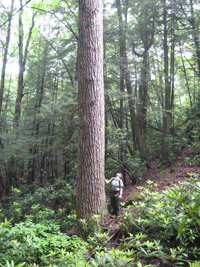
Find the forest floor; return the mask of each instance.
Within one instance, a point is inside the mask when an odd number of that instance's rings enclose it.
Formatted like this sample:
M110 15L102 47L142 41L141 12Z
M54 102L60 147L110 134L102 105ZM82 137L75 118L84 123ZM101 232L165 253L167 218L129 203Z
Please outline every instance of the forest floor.
M149 163L149 168L137 182L135 186L130 179L127 182L127 186L123 190L123 197L122 201L126 200L136 192L141 191L137 187L141 186L145 188L148 186L147 181L150 180L159 185L158 186L157 189L160 193L168 187L175 185L179 185L179 183L185 181L189 176L189 174L195 174L200 178L200 160L193 162L195 155L192 150L193 149L188 148L182 151L180 155L178 155L170 162L168 162L160 168L158 168L160 163L160 159L156 159ZM109 212L105 221L105 228L109 229L111 238L116 236L116 233L120 230L118 225L119 221L123 223L123 216L120 216L117 218ZM134 207L130 208L130 212L132 212L134 217L137 217L137 215L134 211ZM122 208L120 212L121 215L126 211Z

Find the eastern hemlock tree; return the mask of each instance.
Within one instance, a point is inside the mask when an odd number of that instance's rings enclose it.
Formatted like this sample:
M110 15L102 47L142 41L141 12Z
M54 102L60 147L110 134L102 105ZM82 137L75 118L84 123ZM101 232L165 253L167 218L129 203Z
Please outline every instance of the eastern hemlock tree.
M78 160L77 183L77 206L76 210L77 214L77 231L78 235L84 237L88 235L93 230L89 227L93 224L94 215L99 215L99 218L103 218L105 210L104 172L104 97L103 74L103 31L102 8L102 0L79 0L79 34L78 57L78 112L79 116L78 135Z

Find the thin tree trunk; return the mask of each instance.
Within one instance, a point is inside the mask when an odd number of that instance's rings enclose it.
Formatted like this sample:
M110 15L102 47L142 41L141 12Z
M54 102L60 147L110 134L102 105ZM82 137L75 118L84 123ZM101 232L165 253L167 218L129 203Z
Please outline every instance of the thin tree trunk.
M20 3L21 9L19 13L19 70L18 79L17 96L15 106L15 110L13 126L14 132L17 132L17 129L19 125L19 121L21 114L21 103L23 95L24 81L24 74L27 56L28 54L28 50L32 33L32 31L34 27L34 18L36 14L36 13L33 14L32 19L32 24L30 28L29 33L26 44L24 54L23 53L24 35L22 17L22 9L23 5L22 4L22 0L20 0Z
M124 92L124 82L125 78L124 76L125 72L124 67L124 58L125 44L124 39L125 41L124 31L124 27L122 17L121 7L121 3L120 0L117 0L118 13L119 23L119 38L120 56L120 91L122 98L120 98L120 121L119 119L120 125L119 124L121 131L123 131L124 119L124 102L123 98ZM125 149L123 144L120 144L120 148L119 157L121 162L125 161L124 160ZM121 172L123 173L123 178L124 184L126 187L126 178L124 170L122 168Z
M138 147L140 154L142 160L145 160L146 156L141 134L140 135L138 121L136 117L135 111L135 107L133 97L133 93L131 84L130 75L128 68L128 61L126 49L126 29L125 31L127 24L127 8L126 10L125 17L125 21L124 30L122 27L122 17L121 4L120 0L117 0L118 15L119 19L119 23L121 27L121 32L123 29L123 40L121 40L123 49L123 70L125 74L124 76L125 78L126 86L128 94L128 100L131 118L132 135L134 148L136 149ZM128 5L128 0L126 3L126 9Z
M133 43L133 53L137 56L142 58L141 71L139 89L139 95L138 93L139 98L137 102L137 115L139 120L139 124L140 134L144 133L144 141L146 138L145 139L146 129L146 124L147 106L147 102L148 96L147 98L148 88L148 52L152 45L153 45L154 37L154 16L151 12L149 5L148 4L143 7L143 9L141 12L141 17L144 19L139 19L138 23L141 29L140 35L141 43L142 41L143 50L141 53L137 52L135 48L135 45ZM147 28L145 24L144 26L144 20L148 26ZM147 14L149 13L150 15Z
M173 8L172 13L171 31L171 65L170 72L171 90L170 108L173 111L174 111L174 79L175 71L174 73L175 57L175 4L174 0L173 0L172 7ZM171 133L173 133L173 112L171 112L170 111L169 117L170 115L169 126Z
M164 33L164 66L165 84L165 109L163 112L163 126L162 145L162 159L165 160L167 159L167 149L166 140L168 127L169 115L168 110L169 112L170 106L170 85L169 81L168 64L168 42L167 37L168 39L167 28L167 15L166 0L163 0L163 15Z
M190 90L188 80L187 74L185 66L185 63L183 57L183 53L182 48L180 43L180 51L182 64L184 73L184 77L185 79L186 85L188 92L190 103L190 107L192 107L192 102Z
M5 81L6 67L7 63L8 51L10 41L11 25L13 9L14 4L14 0L11 0L11 5L9 17L8 22L7 35L6 40L6 44L4 52L3 61L1 77L1 81L0 96L0 113L1 115L3 99L4 91Z
M131 117L131 121L133 137L133 141L135 146L135 148L137 144L140 154L142 162L143 160L144 162L146 158L146 154L143 142L142 137L140 133L138 122L136 117L134 103L133 98L133 94L131 85L130 76L128 69L126 69L125 77L127 90L129 96L128 99L129 106ZM127 63L127 58L126 61ZM126 65L128 68L127 64Z
M194 0L190 0L190 7L191 15L191 19L189 20L192 26L193 32L193 37L195 45L196 51L197 61L199 77L200 79L200 51L199 36L199 32L197 24L195 20L194 12L193 1Z
M108 109L113 121L115 128L118 129L120 124L118 117L117 117L115 113L114 115L114 112L111 101L108 94L106 92L105 96L106 106Z
M39 73L38 76L37 86L35 108L34 112L35 112L34 116L33 127L33 137L34 135L37 139L39 135L40 122L37 122L36 116L40 113L40 109L42 105L42 101L44 92L44 85L46 69L47 59L48 45L47 41L46 44L44 53L44 57L42 77L41 77ZM30 151L31 158L28 165L29 166L28 168L29 172L27 181L29 185L30 184L34 184L33 183L35 179L36 159L36 154L38 150L37 146L38 145L34 144ZM40 80L41 78L41 82Z
M138 113L138 117L140 121L139 126L141 134L143 133L146 134L146 122L147 104L147 89L148 91L147 78L148 60L147 61L148 55L147 51L144 52L143 57L141 71L141 82L139 86L139 100L138 107L139 105Z

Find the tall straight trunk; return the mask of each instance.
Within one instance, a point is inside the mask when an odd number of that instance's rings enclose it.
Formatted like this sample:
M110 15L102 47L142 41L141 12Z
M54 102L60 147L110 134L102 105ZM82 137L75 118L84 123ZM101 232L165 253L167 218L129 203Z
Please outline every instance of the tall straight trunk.
M58 177L58 173L57 150L52 151L54 150L53 149L54 138L52 133L54 133L56 128L56 117L57 116L53 115L52 128L50 142L50 146L51 148L49 152L49 158L51 159L50 163L51 169L51 175L50 173L49 178L51 178L51 182L54 182L54 178L57 177ZM57 96L58 92L59 80L56 76L55 78L54 87L52 103L52 111L54 114L54 103L57 103Z
M30 159L28 163L28 168L27 183L28 185L32 185L35 179L36 161L36 155L38 151L37 146L36 144L33 144L33 147L30 148L29 153ZM36 122L36 117L38 110L38 102L40 87L40 76L39 74L37 80L37 84L36 89L37 87L36 94L36 100L34 112L34 118L32 123L33 131L32 135L33 137L37 137L39 134L39 123Z
M118 15L119 21L119 38L120 56L120 92L123 97L125 84L125 80L124 73L125 75L124 64L124 60L125 42L125 35L123 21L122 19L121 4L120 0L117 0ZM123 98L124 97L120 98L120 114L119 125L121 130L123 131L124 123L124 102ZM124 146L123 144L120 144L120 153L119 158L120 156L120 161L123 162L124 160L124 155L125 151ZM124 185L126 186L126 178L124 170L122 169Z
M42 141L41 150L41 155L42 153L40 160L40 165L39 170L40 168L39 175L39 181L44 187L47 181L48 171L49 167L48 156L47 150L48 152L49 141L47 137L46 139ZM47 136L50 136L50 130L51 126L49 122L48 124L47 131ZM45 169L45 173L44 171Z
M131 84L130 75L128 69L128 63L127 56L125 56L126 62L126 70L125 74L126 86L129 97L128 98L128 102L130 111L131 119L131 123L133 135L133 140L135 148L137 145L142 161L145 161L146 157L146 154L142 138L142 136L140 133L139 127L135 111L135 107L133 99L133 93Z
M165 108L163 112L163 126L162 145L162 159L165 160L167 159L166 139L167 135L168 125L169 118L170 102L170 88L169 77L168 64L169 66L168 59L168 42L167 23L167 15L166 0L163 0L163 12L164 40L164 66L165 86Z
M78 160L77 183L76 209L77 227L77 235L84 237L96 229L90 229L97 223L98 225L105 214L105 201L104 178L104 97L103 74L103 7L102 0L79 0L79 32L78 55L78 113L79 117L78 128ZM98 222L94 220L93 215L99 215Z
M22 0L20 0L21 9L19 13L19 46L18 44L19 50L19 66L18 81L17 92L17 96L15 106L14 124L13 125L14 131L16 130L19 125L19 120L21 113L21 104L23 89L23 75L24 71L23 56L23 31L22 12Z
M42 103L44 92L44 87L46 68L47 60L48 44L46 41L45 51L43 52L44 56L44 60L42 68L42 77L41 77L39 72L38 74L37 87L35 99L36 99L35 106L34 114L33 127L33 136L37 138L38 138L39 135L40 123L36 118L38 113L40 113L40 109L42 105ZM38 149L37 144L34 144L30 151L29 150L31 158L29 161L28 166L28 172L27 183L32 185L35 180L36 160L36 156ZM41 69L37 70L40 71L40 70Z
M139 127L137 117L136 119L135 107L133 97L133 92L131 84L130 75L128 67L128 61L126 49L126 37L127 17L127 13L128 1L126 1L126 7L125 18L124 27L122 28L123 25L122 20L121 1L117 0L118 15L119 21L120 32L122 35L120 41L120 43L122 47L123 55L123 59L121 59L121 63L123 63L123 69L126 86L128 94L128 101L131 118L132 135L134 148L138 148L142 160L146 160L146 155L143 142L142 137L139 131Z
M7 107L8 109L10 95L11 87L12 79L10 74L9 84L8 87L8 91L6 96L5 103L4 114L7 114Z
M171 59L170 72L171 90L170 108L173 112L174 108L174 84L175 82L174 77L175 73L174 69L175 63L175 18L176 20L175 11L175 1L173 0L172 5L172 13L171 30ZM169 127L171 131L172 134L173 132L173 114L171 111L169 115L170 116L169 125Z
M13 124L13 128L14 132L17 132L17 129L19 125L19 121L21 114L21 104L23 95L24 81L24 74L27 56L28 54L28 50L32 33L32 31L34 27L34 18L36 14L36 13L33 14L32 19L32 24L29 30L29 34L27 39L24 53L23 54L24 40L24 34L22 16L22 6L23 8L22 0L20 0L20 5L21 9L19 13L19 45L18 43L19 49L19 66L18 81L17 92L17 96L15 104L15 111Z
M140 72L139 91L137 105L137 115L139 122L140 135L144 133L144 139L145 141L146 127L147 106L148 92L148 74L149 70L148 63L148 52L152 45L153 45L154 37L154 26L155 22L154 21L155 19L151 9L148 4L147 4L142 7L142 9L140 15L140 19L138 20L138 24L140 27L140 31L142 32L138 32L139 38L140 39L141 39L142 48L142 52L140 52L136 51L135 44L133 44L133 53L137 56L142 58L141 70Z
M8 24L7 32L6 43L4 52L3 61L1 77L1 81L0 96L0 114L1 114L3 99L4 91L5 81L6 67L7 63L8 51L10 41L11 27L12 16L14 3L14 0L11 0L11 6L9 15Z
M108 111L107 113L105 109L105 151L107 151L108 141L108 135L106 131L108 124ZM107 96L109 100L109 96L106 94L107 84L107 64L105 64L104 67L104 79L105 95L105 102L106 102L106 98ZM105 63L106 61L106 54L107 50L106 43L104 40L103 45L103 57ZM105 162L106 160L107 155L105 153ZM105 103L105 107L107 107L107 106Z
M147 78L148 60L147 61L148 55L148 51L145 51L143 54L142 66L141 69L141 82L139 86L139 99L138 108L139 106L138 112L139 124L140 132L146 134L146 122L147 104L147 93L148 89Z
M121 1L119 0L115 1L117 2L118 15L119 21L119 38L120 56L120 91L123 96L124 90L124 72L125 74L124 65L124 61L125 43L125 35L123 22L122 17L121 5ZM123 99L120 99L120 127L122 130L123 126L123 116L124 118L123 113Z
M188 94L190 102L190 106L192 109L192 100L190 90L189 84L188 80L187 73L184 60L183 57L183 51L181 46L181 42L180 44L180 50L181 58L183 69L185 81L188 92Z
M194 3L193 0L190 0L190 5L191 19L189 20L191 24L193 32L192 32L195 45L197 61L198 68L199 80L200 78L200 51L199 34L199 30L197 25L199 25L196 22L194 14L194 6L193 8Z

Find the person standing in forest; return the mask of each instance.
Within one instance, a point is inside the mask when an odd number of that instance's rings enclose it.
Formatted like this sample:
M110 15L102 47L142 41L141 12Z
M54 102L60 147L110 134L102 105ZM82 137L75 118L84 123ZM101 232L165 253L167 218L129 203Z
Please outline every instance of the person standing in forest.
M113 211L113 215L114 215L118 216L120 212L120 199L122 199L123 187L124 187L122 179L122 174L117 172L116 177L113 177L109 180L104 179L107 184L111 184L110 189L110 193L111 207Z

